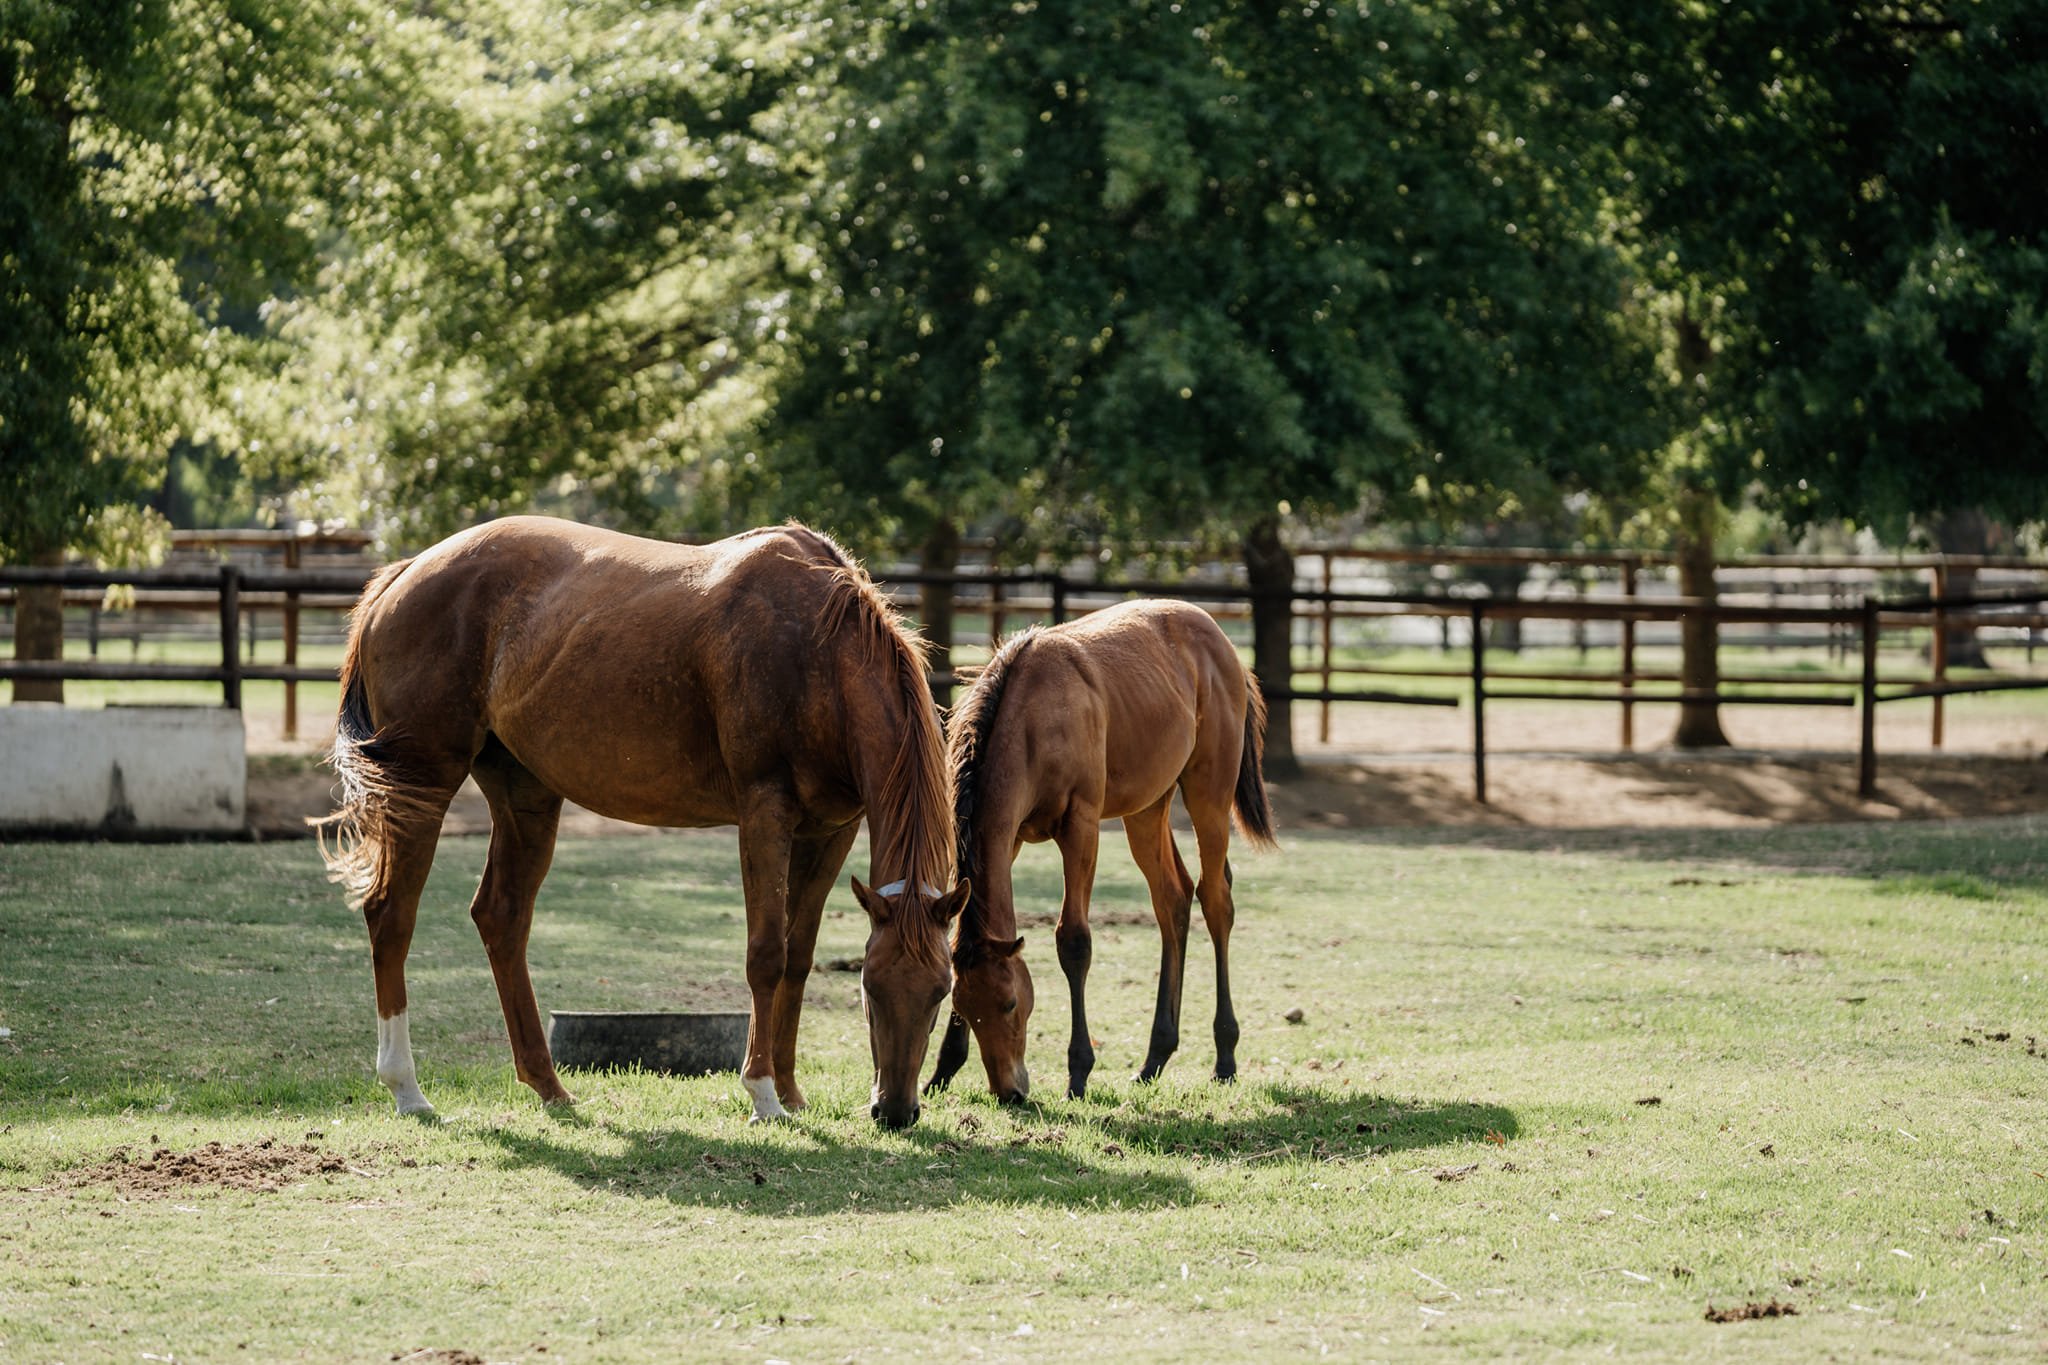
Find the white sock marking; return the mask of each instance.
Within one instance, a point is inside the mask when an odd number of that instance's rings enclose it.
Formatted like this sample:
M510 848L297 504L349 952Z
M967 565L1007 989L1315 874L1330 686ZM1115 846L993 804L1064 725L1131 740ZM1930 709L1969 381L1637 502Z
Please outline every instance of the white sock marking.
M741 1080L743 1087L752 1099L755 1111L749 1123L770 1122L788 1119L792 1117L779 1101L773 1075L754 1077L742 1075Z
M407 1012L401 1011L389 1018L379 1018L377 1027L378 1045L376 1072L379 1081L393 1093L398 1113L402 1115L433 1113L433 1107L425 1098L418 1084L410 1040Z

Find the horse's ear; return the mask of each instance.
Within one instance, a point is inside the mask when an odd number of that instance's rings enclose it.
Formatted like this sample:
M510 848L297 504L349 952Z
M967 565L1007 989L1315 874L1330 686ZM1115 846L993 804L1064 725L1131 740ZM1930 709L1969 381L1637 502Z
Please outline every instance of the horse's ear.
M878 926L889 920L889 909L886 902L856 876L850 876L850 885L856 900L866 912L874 924Z
M953 890L932 904L931 913L936 921L942 926L950 924L966 906L971 894L971 881L962 877Z
M1021 935L1013 941L996 945L997 956L1004 958L1012 958L1018 955L1024 947L1025 939Z

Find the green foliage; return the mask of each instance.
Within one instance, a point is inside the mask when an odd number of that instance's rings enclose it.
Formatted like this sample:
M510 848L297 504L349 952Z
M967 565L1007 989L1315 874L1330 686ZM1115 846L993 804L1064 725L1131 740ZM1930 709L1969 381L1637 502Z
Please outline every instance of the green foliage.
M773 334L761 282L782 241L762 210L763 182L778 182L806 142L791 127L829 20L812 23L792 5L723 11L650 7L621 0L543 11L520 3L474 0L397 22L363 57L386 68L389 144L356 199L323 207L330 246L318 286L278 307L272 319L292 358L266 418L286 434L269 467L303 474L303 512L382 522L399 540L418 540L550 498L575 498L584 513L644 525L671 507L708 441L748 417L753 396L742 351Z
M1605 83L1591 77L1580 93L1605 103L1630 141L1645 231L1689 289L1712 356L1699 397L1704 431L1729 497L1754 479L1796 518L1847 516L1897 533L1911 514L1979 507L2020 520L2038 516L2048 485L2048 205L2039 188L2048 167L2048 14L2028 0L1972 0L1954 4L1620 5L1558 21Z
M1522 49L1520 35L1458 7L1102 6L1052 1L994 8L947 4L889 7L870 50L847 66L836 92L826 169L793 258L790 369L778 379L754 489L849 514L879 535L931 521L1008 514L1027 538L1056 540L1076 526L1118 542L1244 524L1282 505L1347 508L1368 494L1409 509L1476 487L1533 491L1553 482L1620 484L1664 430L1626 263L1605 242L1602 198L1572 140L1573 111L1547 103L1548 63Z
M235 327L311 258L311 244L291 206L311 170L303 124L308 92L319 83L337 16L333 6L310 18L265 0L203 5L195 0L144 0L115 6L6 0L0 8L0 160L8 168L0 201L0 259L6 283L0 318L0 558L33 555L110 537L93 529L105 506L136 501L160 479L166 450L175 434L209 437L224 424L223 380L251 343Z

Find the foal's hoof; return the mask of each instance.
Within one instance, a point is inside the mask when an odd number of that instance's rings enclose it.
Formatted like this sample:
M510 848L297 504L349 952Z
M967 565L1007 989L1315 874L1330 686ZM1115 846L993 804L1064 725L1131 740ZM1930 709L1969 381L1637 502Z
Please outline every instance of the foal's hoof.
M398 1117L409 1118L424 1124L438 1123L441 1118L432 1104L423 1101L415 1106L400 1106L397 1110Z
M564 1090L557 1094L543 1099L543 1107L549 1110L566 1110L571 1109L578 1104L576 1097Z
M795 1116L786 1110L778 1112L764 1114L756 1113L749 1117L748 1122L749 1126L768 1124L794 1124Z

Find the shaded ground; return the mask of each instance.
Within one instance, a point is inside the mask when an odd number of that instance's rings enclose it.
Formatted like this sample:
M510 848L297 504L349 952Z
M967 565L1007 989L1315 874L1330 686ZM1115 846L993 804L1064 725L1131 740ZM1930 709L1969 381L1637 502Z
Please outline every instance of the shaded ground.
M1311 755L1306 777L1270 784L1276 817L1283 829L1461 826L1598 827L1739 827L1791 822L1964 818L2048 811L2048 759L2000 754L1909 755L1881 758L1878 799L1859 800L1855 757L1737 751L1708 757L1659 752L1624 757L1495 755L1488 759L1489 804L1475 803L1469 754L1403 758ZM266 837L303 836L306 817L330 810L333 777L323 770L284 769L275 764L252 767L248 799L251 825ZM490 818L481 796L471 784L456 798L445 829L449 833L486 833ZM573 806L564 811L563 833L580 835L652 832L602 818Z

